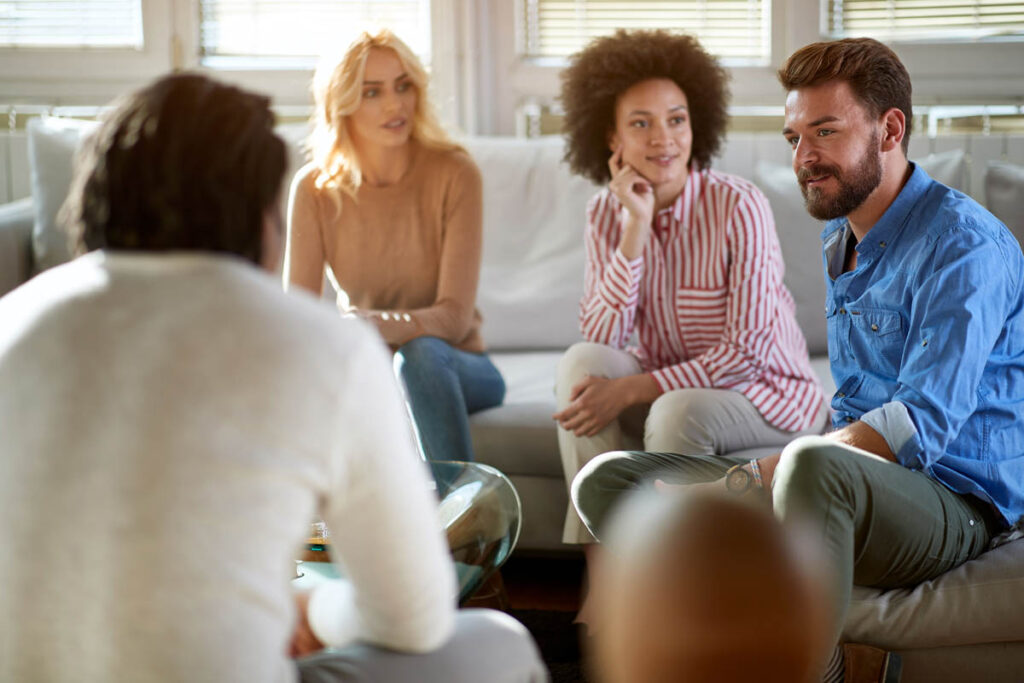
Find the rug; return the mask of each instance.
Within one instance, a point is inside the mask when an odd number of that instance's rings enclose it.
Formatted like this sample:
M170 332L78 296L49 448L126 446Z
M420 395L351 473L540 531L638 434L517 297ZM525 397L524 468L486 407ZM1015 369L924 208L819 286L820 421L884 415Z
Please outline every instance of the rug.
M551 674L552 683L585 683L589 682L582 665L578 626L572 623L576 612L565 611L513 609L508 612L526 626L533 636L539 647L541 655Z

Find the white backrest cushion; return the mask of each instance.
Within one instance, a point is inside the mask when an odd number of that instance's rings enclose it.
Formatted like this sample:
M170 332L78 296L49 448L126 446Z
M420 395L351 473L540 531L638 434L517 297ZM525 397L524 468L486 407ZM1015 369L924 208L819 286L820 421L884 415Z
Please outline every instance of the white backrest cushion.
M483 178L484 237L483 256L477 302L484 319L482 331L488 347L496 350L564 348L579 340L578 307L583 285L585 211L587 202L599 188L572 174L562 160L564 146L561 139L474 138L463 142L479 167Z
M918 158L912 159L925 170L931 178L947 186L966 193L968 174L965 153L963 149L954 149Z
M34 200L35 218L32 238L34 269L38 272L70 260L71 252L67 234L57 226L57 215L69 192L72 176L74 156L81 139L97 128L97 122L53 117L39 117L28 121L28 146L31 175L31 189Z
M985 195L986 207L1010 229L1022 245L1024 245L1024 166L1000 161L992 161L987 164L985 176Z
M806 339L811 356L827 354L827 326L824 312L825 288L822 264L820 235L824 224L810 216L805 209L802 195L791 166L759 161L752 179L765 194L771 206L786 268L784 282L795 300L797 321Z

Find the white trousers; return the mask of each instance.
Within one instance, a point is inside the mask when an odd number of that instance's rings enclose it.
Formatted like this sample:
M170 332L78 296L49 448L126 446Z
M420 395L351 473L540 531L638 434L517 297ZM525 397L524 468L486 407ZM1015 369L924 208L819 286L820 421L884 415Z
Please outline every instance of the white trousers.
M735 451L759 447L782 447L797 436L823 433L829 411L824 403L811 428L801 432L791 432L778 429L769 424L747 398L736 391L716 389L680 389L662 394L652 404L633 406L594 436L580 438L559 426L558 437L567 490L580 469L593 458L605 452L620 450L640 450L697 455L724 455ZM596 343L580 342L569 348L560 361L556 381L556 398L559 412L568 405L572 387L588 375L614 378L643 373L638 360L629 353ZM563 542L568 544L591 543L595 541L570 503L563 528Z

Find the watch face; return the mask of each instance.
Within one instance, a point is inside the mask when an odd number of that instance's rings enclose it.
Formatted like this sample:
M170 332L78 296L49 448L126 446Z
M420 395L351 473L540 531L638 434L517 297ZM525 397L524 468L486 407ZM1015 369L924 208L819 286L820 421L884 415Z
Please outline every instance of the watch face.
M728 491L736 493L742 493L751 487L752 475L741 467L734 467L727 472L726 477L726 487Z

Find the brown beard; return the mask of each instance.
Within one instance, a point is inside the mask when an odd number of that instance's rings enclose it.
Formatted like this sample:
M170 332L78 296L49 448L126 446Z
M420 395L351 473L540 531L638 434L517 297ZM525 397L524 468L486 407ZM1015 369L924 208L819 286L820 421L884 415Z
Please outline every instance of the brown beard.
M878 151L878 136L876 132L872 137L859 163L849 174L843 174L837 166L824 164L801 168L796 175L805 201L805 207L810 215L819 220L829 220L845 216L856 210L879 185L882 177L881 157ZM816 188L807 189L806 183L809 178L821 176L826 174L834 176L840 187L834 196L828 196Z

